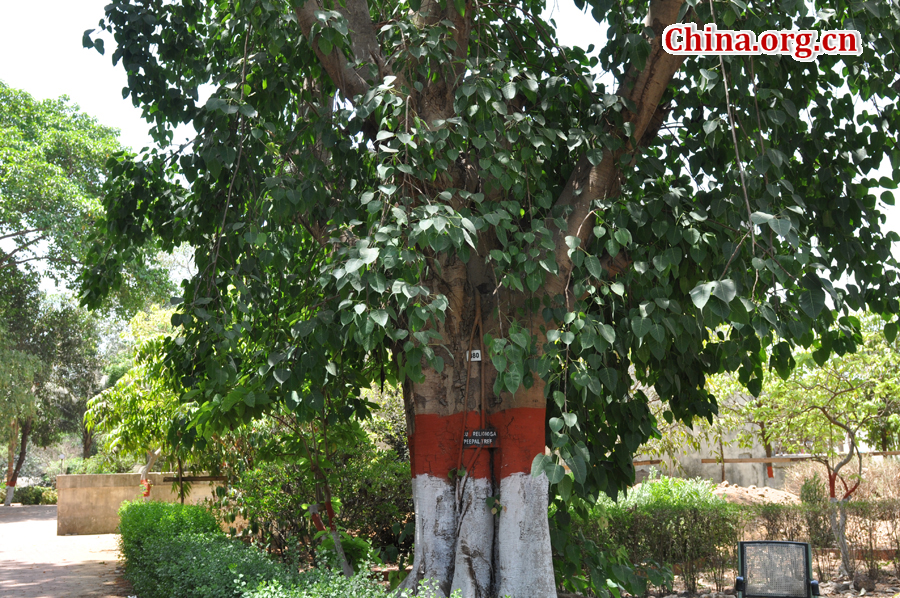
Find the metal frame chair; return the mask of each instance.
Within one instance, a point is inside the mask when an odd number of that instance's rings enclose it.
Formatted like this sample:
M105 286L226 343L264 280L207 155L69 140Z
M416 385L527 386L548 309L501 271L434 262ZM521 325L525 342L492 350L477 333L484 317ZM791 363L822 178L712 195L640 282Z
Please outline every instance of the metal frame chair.
M734 587L739 598L811 598L819 595L818 582L811 577L811 552L807 543L774 541L739 542L739 576Z

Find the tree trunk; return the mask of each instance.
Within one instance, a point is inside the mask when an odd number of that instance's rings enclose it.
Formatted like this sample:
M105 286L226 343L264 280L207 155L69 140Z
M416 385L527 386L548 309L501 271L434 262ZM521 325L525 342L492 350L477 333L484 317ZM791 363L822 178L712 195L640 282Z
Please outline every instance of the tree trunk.
M15 454L18 438L18 419L13 417L10 426L10 431L8 449L8 458L5 483L6 481L7 487L11 481L15 462Z
M29 418L21 425L19 451L19 455L13 466L8 469L7 476L7 489L5 501L5 506L11 506L18 476L27 454L27 442L32 426L32 419ZM15 450L14 446L15 442L13 439L10 446L11 448L11 456L14 455Z
M435 585L439 595L446 596L459 588L465 598L484 598L494 596L526 596L539 598L556 597L548 524L548 480L543 474L538 479L531 476L531 464L536 455L545 451L545 401L542 382L537 378L530 390L521 386L515 394L491 392L497 373L482 349L482 361L467 362L467 351L478 349L484 331L495 333L495 321L484 330L480 326L480 297L468 305L468 322L451 321L442 332L447 350L439 352L447 364L440 373L428 368L422 383L405 385L404 394L409 422L409 441L416 520L414 567L400 588L415 590L424 582ZM480 430L497 431L496 447L463 445L464 434Z
M82 442L82 458L86 460L91 457L91 454L93 446L93 435L82 422L81 430Z
M840 553L842 573L852 577L854 568L850 556L846 535L846 501L833 499L832 497L829 510L829 517L832 530Z

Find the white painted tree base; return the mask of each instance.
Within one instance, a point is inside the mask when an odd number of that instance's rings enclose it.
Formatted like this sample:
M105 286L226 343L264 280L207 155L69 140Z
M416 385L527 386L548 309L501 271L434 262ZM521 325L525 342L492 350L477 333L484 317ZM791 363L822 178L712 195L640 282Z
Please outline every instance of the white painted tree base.
M448 480L425 474L414 477L412 481L412 490L416 517L414 561L412 570L398 589L416 592L420 583L426 580L436 580L441 598L445 598L449 593L454 562L457 515L453 486Z
M487 499L492 493L491 482L487 479L470 479L465 481L460 508L459 533L456 545L453 581L451 585L451 592L459 589L465 598L489 598L491 589L494 534L494 517L487 505Z
M557 598L547 517L548 497L548 482L545 475L535 479L529 473L518 473L503 479L500 484L499 501L504 508L500 514L492 515L485 499L493 493L488 479L467 479L459 505L452 485L448 480L424 474L413 478L413 495L416 511L416 528L413 570L398 589L416 591L421 583L433 580L438 597L446 598L453 591L460 590L464 598Z
M555 579L553 570L548 517L548 494L549 482L545 475L536 478L527 473L515 473L500 481L500 498L505 509L498 522L497 544L497 596L516 598L556 598Z
M14 486L6 488L6 495L4 505L6 506L10 506L12 502L14 494L15 488Z

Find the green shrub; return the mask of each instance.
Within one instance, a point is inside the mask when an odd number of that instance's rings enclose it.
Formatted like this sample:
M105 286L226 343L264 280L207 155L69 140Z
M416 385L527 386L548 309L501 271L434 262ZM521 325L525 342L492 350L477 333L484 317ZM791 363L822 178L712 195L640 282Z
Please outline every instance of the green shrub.
M413 537L412 528L413 513L409 463L400 460L394 451L377 449L373 442L363 442L332 458L335 465L332 483L337 523L340 528L354 530L355 536L371 545L385 562L409 555ZM307 514L307 505L316 502L314 480L302 467L289 461L258 462L254 468L241 473L233 483L234 492L224 496L221 504L227 520L239 516L249 523L243 535L288 562L299 556L301 564L314 562L317 547L316 532Z
M142 544L141 551L126 560L126 574L136 593L143 598L229 598L241 596L249 589L277 579L284 583L292 583L298 577L281 564L270 559L265 553L254 547L228 538L221 533L209 534L186 533L174 537L156 536Z
M349 598L412 598L412 595L404 591L398 594L387 592L379 584L364 576L358 575L349 579L334 572L314 570L302 574L300 581L288 587L277 581L261 585L257 588L244 594L242 598L330 598L334 597ZM423 583L417 593L418 598L436 598L443 594ZM462 598L460 590L456 590L449 598Z
M816 472L813 477L805 479L800 489L800 499L804 509L805 520L808 531L809 542L814 549L833 546L834 540L827 514L829 498L828 492L823 481Z
M360 571L361 566L373 561L372 547L364 538L355 538L344 531L340 531L340 540L345 556L355 571ZM333 537L329 531L324 531L316 534L322 538L316 561L336 570L341 570L338 560Z
M118 512L120 519L120 548L127 565L130 560L137 557L144 544L156 538L171 539L182 535L203 533L223 535L215 518L207 509L196 505L185 505L152 501L146 502L138 500L123 503Z
M727 571L733 568L736 548L744 518L740 509L712 493L713 485L710 481L662 477L645 482L615 502L605 498L601 499L583 529L586 537L598 543L625 548L629 561L637 565L645 563L665 563L680 569L688 591L695 593L701 571L705 569L711 572L718 590L728 584Z
M26 486L20 487L16 486L12 501L26 505L55 504L55 500L51 503L42 502L42 495L47 491L53 490L51 488L42 486ZM5 501L5 489L2 496Z
M45 489L41 495L40 504L47 505L53 505L57 504L58 500L58 492L53 489Z
M286 586L279 581L260 585L259 587L244 594L244 598L323 598L327 597L366 598L385 598L385 592L383 587L362 575L357 575L349 579L337 572L321 570L313 570L303 574L301 580L291 586Z

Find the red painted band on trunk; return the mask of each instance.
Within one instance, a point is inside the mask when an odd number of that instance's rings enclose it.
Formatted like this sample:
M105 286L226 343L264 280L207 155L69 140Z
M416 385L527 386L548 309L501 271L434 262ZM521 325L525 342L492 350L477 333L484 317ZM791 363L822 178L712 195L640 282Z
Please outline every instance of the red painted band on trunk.
M513 474L530 472L533 458L544 451L545 443L544 428L545 408L514 408L488 415L488 425L498 431L499 448L481 450L473 464L477 448L471 447L464 450L463 462L472 478L486 478L490 476L490 453L493 452L495 475L498 480ZM412 476L427 474L440 478L447 478L449 471L457 467L459 452L462 441L465 412L448 416L424 414L415 416L415 433L408 438ZM480 413L475 412L475 417L468 418L470 425L478 420Z
M433 414L416 414L415 419L415 432L409 439L412 476L427 474L440 478L447 478L449 471L457 467L460 445L462 441L464 412L448 416L444 416Z
M517 473L530 473L535 456L545 451L545 408L512 408L490 415L490 425L498 430L500 448L495 450L495 472L498 480Z

